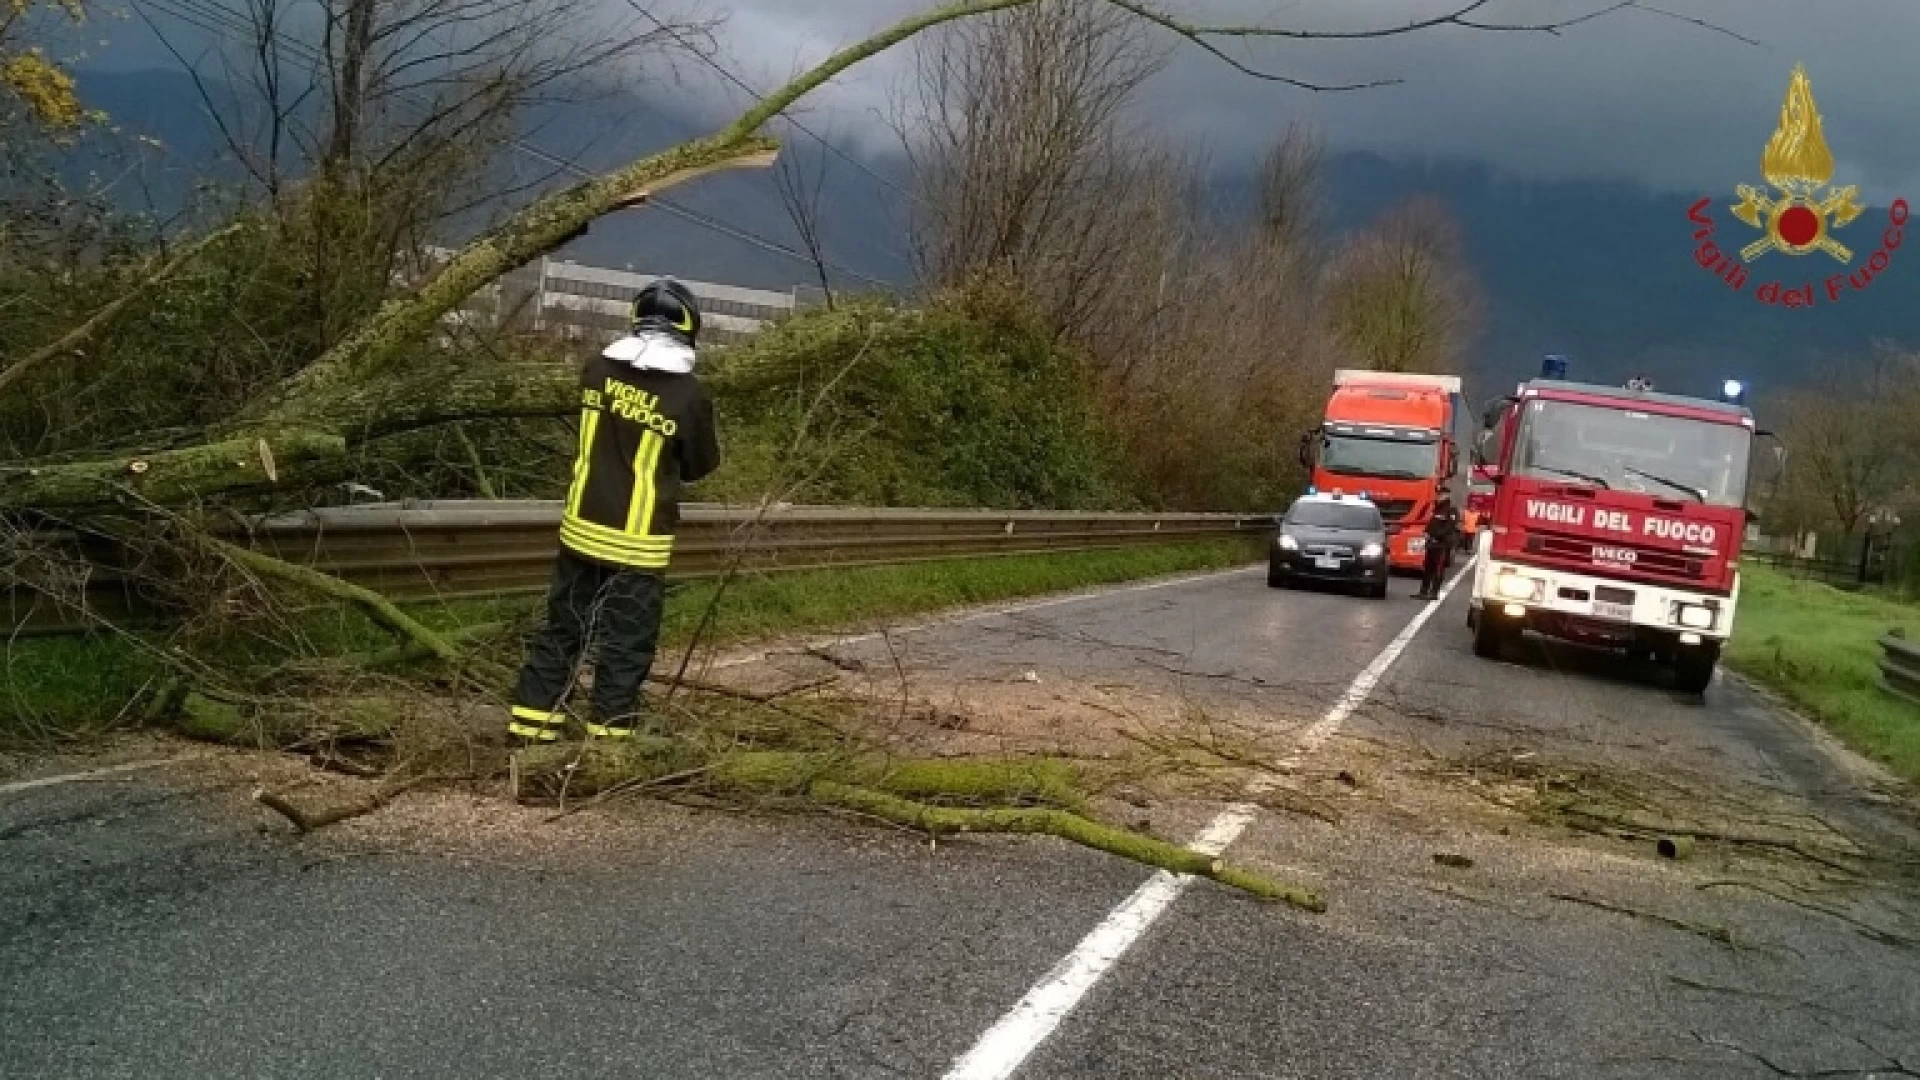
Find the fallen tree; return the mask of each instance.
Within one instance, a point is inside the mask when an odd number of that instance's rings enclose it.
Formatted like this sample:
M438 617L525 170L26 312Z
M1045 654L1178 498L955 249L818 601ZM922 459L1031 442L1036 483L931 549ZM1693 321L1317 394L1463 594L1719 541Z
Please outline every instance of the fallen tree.
M477 373L421 350L418 343L467 297L505 273L565 244L602 216L643 203L663 191L720 170L771 167L779 148L761 129L800 99L854 66L942 24L1035 4L1044 0L960 0L928 9L841 51L779 88L718 132L633 161L533 202L466 245L415 290L389 300L345 337L228 422L175 443L91 461L35 462L0 467L0 512L85 510L124 502L131 491L144 501L172 505L281 484L274 462L299 461L309 480L369 438L453 421L570 413L569 372L504 366ZM1390 84L1391 79L1331 87L1262 71L1227 55L1214 40L1386 38L1446 26L1485 31L1548 33L1637 5L1620 2L1584 16L1536 24L1488 23L1474 17L1489 0L1474 0L1450 12L1399 26L1353 31L1303 31L1261 26L1211 26L1191 23L1132 0L1106 0L1127 13L1181 37L1247 75L1311 90L1346 90Z
M636 160L536 200L460 248L416 288L388 298L345 333L289 354L296 368L217 420L100 443L116 448L0 465L0 519L49 519L165 553L140 569L176 595L184 583L207 585L193 629L224 646L308 641L308 628L287 615L301 605L351 613L387 635L381 662L421 662L414 698L397 705L358 672L328 695L291 679L294 661L154 644L174 676L155 698L180 728L201 737L279 747L321 747L333 761L341 743L373 746L389 775L373 793L343 809L309 812L281 796L269 797L302 830L378 806L417 780L396 763L424 762L425 774L488 782L506 763L457 721L422 733L409 711L504 681L499 659L478 656L372 593L282 560L208 539L204 526L239 507L279 509L317 482L343 478L368 446L424 429L490 420L572 415L578 405L572 365L493 358L480 362L426 341L447 316L477 290L578 236L597 219L714 172L772 166L779 147L761 131L773 118L846 70L942 24L1046 2L1042 0L957 0L925 10L829 57L712 134ZM726 735L724 742L678 741L643 759L624 758L582 789L578 758L549 770L562 792L698 782L719 791L791 797L932 832L1044 832L1181 873L1195 873L1317 911L1320 900L1138 832L1108 826L1059 803L1034 805L1025 793L989 788L981 776L943 763L919 762L916 771L874 765L888 755L836 728L833 720L758 701L774 717L736 725L706 695L689 727ZM1191 42L1243 73L1312 90L1355 89L1316 85L1265 72L1226 55L1214 40L1390 37L1448 25L1478 30L1546 32L1635 5L1628 0L1586 17L1533 25L1491 24L1473 18L1489 0L1475 0L1446 15L1379 30L1328 32L1191 24L1132 0L1105 2ZM114 317L115 307L35 354L14 381L29 383L57 365L52 358ZM464 757L466 767L449 772L441 764ZM770 488L763 506L785 496Z

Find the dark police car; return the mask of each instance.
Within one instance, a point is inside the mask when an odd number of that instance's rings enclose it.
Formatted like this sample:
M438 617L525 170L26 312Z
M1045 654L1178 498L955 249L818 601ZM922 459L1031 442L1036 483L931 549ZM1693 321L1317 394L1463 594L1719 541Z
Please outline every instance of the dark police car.
M1378 508L1362 494L1357 497L1339 492L1321 493L1312 490L1294 502L1279 522L1270 552L1268 583L1270 587L1288 586L1300 577L1364 585L1372 598L1386 597L1389 571L1384 523Z

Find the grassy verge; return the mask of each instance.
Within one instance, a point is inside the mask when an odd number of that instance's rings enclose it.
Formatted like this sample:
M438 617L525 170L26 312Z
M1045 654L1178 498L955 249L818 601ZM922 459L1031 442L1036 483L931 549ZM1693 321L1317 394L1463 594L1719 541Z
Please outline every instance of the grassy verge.
M800 572L737 579L729 585L708 637L720 645L782 634L824 631L955 607L1249 563L1258 557L1258 542L1236 539L1093 552L972 558L914 564ZM23 639L0 646L0 743L96 736L119 725L127 703L160 668L125 639L101 637ZM372 652L393 640L358 615L335 607L305 611L299 629L303 653L330 655ZM536 615L539 598L520 598L413 606L411 613L436 630ZM672 587L662 630L662 657L686 642L712 598L716 584L702 580ZM235 641L235 650L258 644Z
M1883 763L1908 780L1920 783L1920 711L1881 692L1877 687L1878 638L1894 627L1904 627L1910 636L1920 637L1920 607L1873 595L1844 592L1819 583L1792 579L1762 565L1743 568L1741 600L1733 638L1725 657L1731 667L1773 687L1814 716L1855 749Z

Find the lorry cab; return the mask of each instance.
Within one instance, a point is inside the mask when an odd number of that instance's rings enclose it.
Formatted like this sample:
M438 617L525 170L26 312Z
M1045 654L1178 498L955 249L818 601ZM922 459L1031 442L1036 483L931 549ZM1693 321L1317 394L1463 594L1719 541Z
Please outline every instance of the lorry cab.
M1388 565L1395 570L1418 572L1424 561L1424 531L1439 491L1446 490L1457 498L1456 481L1463 465L1457 429L1462 417L1459 377L1342 368L1334 373L1334 389L1325 408L1322 423L1303 436L1300 456L1314 491L1366 491L1386 524Z

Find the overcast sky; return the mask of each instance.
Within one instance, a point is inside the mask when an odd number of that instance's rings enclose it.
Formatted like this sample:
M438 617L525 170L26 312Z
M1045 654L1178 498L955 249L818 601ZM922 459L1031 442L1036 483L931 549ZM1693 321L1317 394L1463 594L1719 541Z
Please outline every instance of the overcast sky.
M1403 85L1345 93L1314 93L1250 80L1167 34L1174 60L1150 86L1143 109L1172 138L1202 139L1218 158L1249 154L1296 117L1318 124L1332 147L1471 158L1532 176L1609 175L1630 177L1654 187L1724 195L1735 183L1759 181L1759 159L1795 63L1805 63L1838 167L1837 181L1863 184L1862 201L1884 204L1900 193L1920 197L1920 121L1912 109L1920 83L1920 4L1912 0L1658 0L1662 10L1726 27L1758 45L1645 10L1622 10L1556 35L1477 32L1447 27L1381 41L1227 44L1244 61L1293 76L1323 83L1399 78ZM761 89L932 0L708 0L705 12L727 14L723 40L728 65ZM1300 29L1356 29L1394 25L1451 10L1458 0L1162 0L1163 9L1214 22L1260 22ZM816 129L884 145L887 135L878 120L908 63L903 55L871 61L810 98ZM1476 16L1487 21L1542 22L1598 11L1612 0L1496 0ZM745 96L704 86L696 96L706 104L732 107Z

